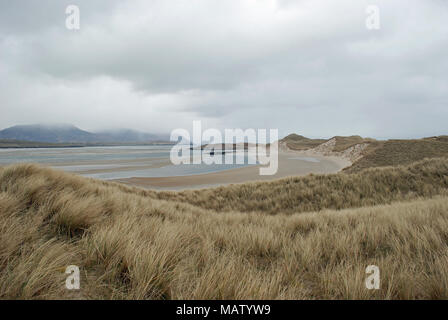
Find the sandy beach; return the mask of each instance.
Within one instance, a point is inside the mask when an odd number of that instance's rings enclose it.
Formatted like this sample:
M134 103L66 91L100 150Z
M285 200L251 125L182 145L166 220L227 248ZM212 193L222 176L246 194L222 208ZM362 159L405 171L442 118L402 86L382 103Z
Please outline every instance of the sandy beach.
M0 166L6 165L20 161L34 163L77 174L97 179L110 180L129 185L152 189L165 190L176 190L204 188L255 181L273 180L290 176L301 176L313 173L335 173L351 164L350 159L341 155L328 153L326 149L318 150L296 151L288 149L284 144L280 144L279 149L278 170L276 174L264 176L260 174L259 170L263 165L225 166L216 165L210 166L205 164L176 166L171 163L169 156L170 147L150 146L97 147L93 148L37 149L33 150L29 149L1 150Z
M259 169L260 165L256 165L217 172L203 174L184 176L160 177L115 179L114 181L134 186L151 189L168 190L198 189L245 182L273 180L290 176L301 176L313 173L318 174L333 173L337 172L350 165L350 161L341 157L317 155L304 152L279 150L279 164L277 173L275 175L265 176L259 175Z

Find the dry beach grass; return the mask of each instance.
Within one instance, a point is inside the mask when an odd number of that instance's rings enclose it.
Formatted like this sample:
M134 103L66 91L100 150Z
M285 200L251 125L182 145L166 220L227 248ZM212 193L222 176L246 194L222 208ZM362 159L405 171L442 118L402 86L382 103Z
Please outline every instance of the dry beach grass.
M448 295L448 159L432 159L403 167L372 169L354 174L343 173L292 178L267 183L225 187L188 193L159 193L85 178L32 165L15 165L0 169L0 298L25 299L260 299L446 299ZM65 289L66 265L78 265L81 270L81 290L75 292ZM365 289L365 268L372 264L379 266L381 273L381 290Z

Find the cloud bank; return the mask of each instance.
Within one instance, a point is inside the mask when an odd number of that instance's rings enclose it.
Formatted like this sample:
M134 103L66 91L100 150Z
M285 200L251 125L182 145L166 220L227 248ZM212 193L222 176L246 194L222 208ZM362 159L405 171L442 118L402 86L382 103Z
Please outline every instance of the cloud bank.
M180 127L190 129L193 120L202 120L205 127L228 128L279 128L281 136L293 132L313 137L356 134L378 138L395 137L417 137L445 134L448 121L448 9L448 2L441 0L377 0L373 1L355 0L326 1L322 0L220 0L86 1L22 1L0 3L0 127L37 122L69 122L88 130L124 127L159 133L164 133ZM80 31L67 30L65 9L70 3L80 7ZM367 5L376 4L380 10L381 29L369 31L365 26Z

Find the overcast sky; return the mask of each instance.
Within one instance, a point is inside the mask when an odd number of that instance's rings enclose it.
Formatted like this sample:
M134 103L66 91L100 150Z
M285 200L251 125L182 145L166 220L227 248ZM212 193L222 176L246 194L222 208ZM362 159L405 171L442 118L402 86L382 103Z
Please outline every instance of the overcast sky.
M43 123L70 123L91 131L112 128L130 128L157 133L168 133L175 128L191 128L193 120L202 120L205 127L224 128L278 128L281 136L293 132L312 137L326 137L355 134L379 138L403 138L448 134L448 0L217 0L144 0L116 1L112 0L28 1L0 1L0 128L20 124ZM80 10L80 30L67 30L65 9L68 4L78 5ZM374 4L380 9L380 30L366 29L367 6Z

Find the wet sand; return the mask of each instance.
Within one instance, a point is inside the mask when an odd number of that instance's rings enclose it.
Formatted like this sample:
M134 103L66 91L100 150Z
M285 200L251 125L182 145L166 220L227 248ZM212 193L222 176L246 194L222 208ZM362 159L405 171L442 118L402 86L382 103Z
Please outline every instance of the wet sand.
M50 164L49 166L54 167L52 168L60 169L78 174L85 175L103 173L110 173L117 172L141 170L159 168L172 164L169 160L165 159L152 159L141 164L141 160L134 165L130 165L131 162L127 160L126 161L106 163L93 162L87 163L76 163ZM110 165L110 168L106 167ZM91 165L92 169L89 168Z
M173 166L169 158L169 147L112 147L90 148L52 149L30 149L0 150L0 166L22 162L37 163L57 169L98 179L111 180L126 184L150 189L171 190L193 189L248 182L272 180L292 176L302 176L311 173L334 173L350 165L350 161L338 156L330 156L317 152L305 151L293 151L281 145L279 149L279 157L278 170L275 175L263 176L259 174L260 165L253 165L238 167L213 165L187 166Z
M113 180L125 184L151 189L168 190L198 189L245 182L273 180L291 176L301 176L313 173L318 174L338 172L351 164L348 160L342 158L316 155L311 156L306 153L290 151L280 151L278 170L275 175L265 176L259 175L259 165L255 165L241 168L217 172L187 176L167 177L134 178L120 179Z

